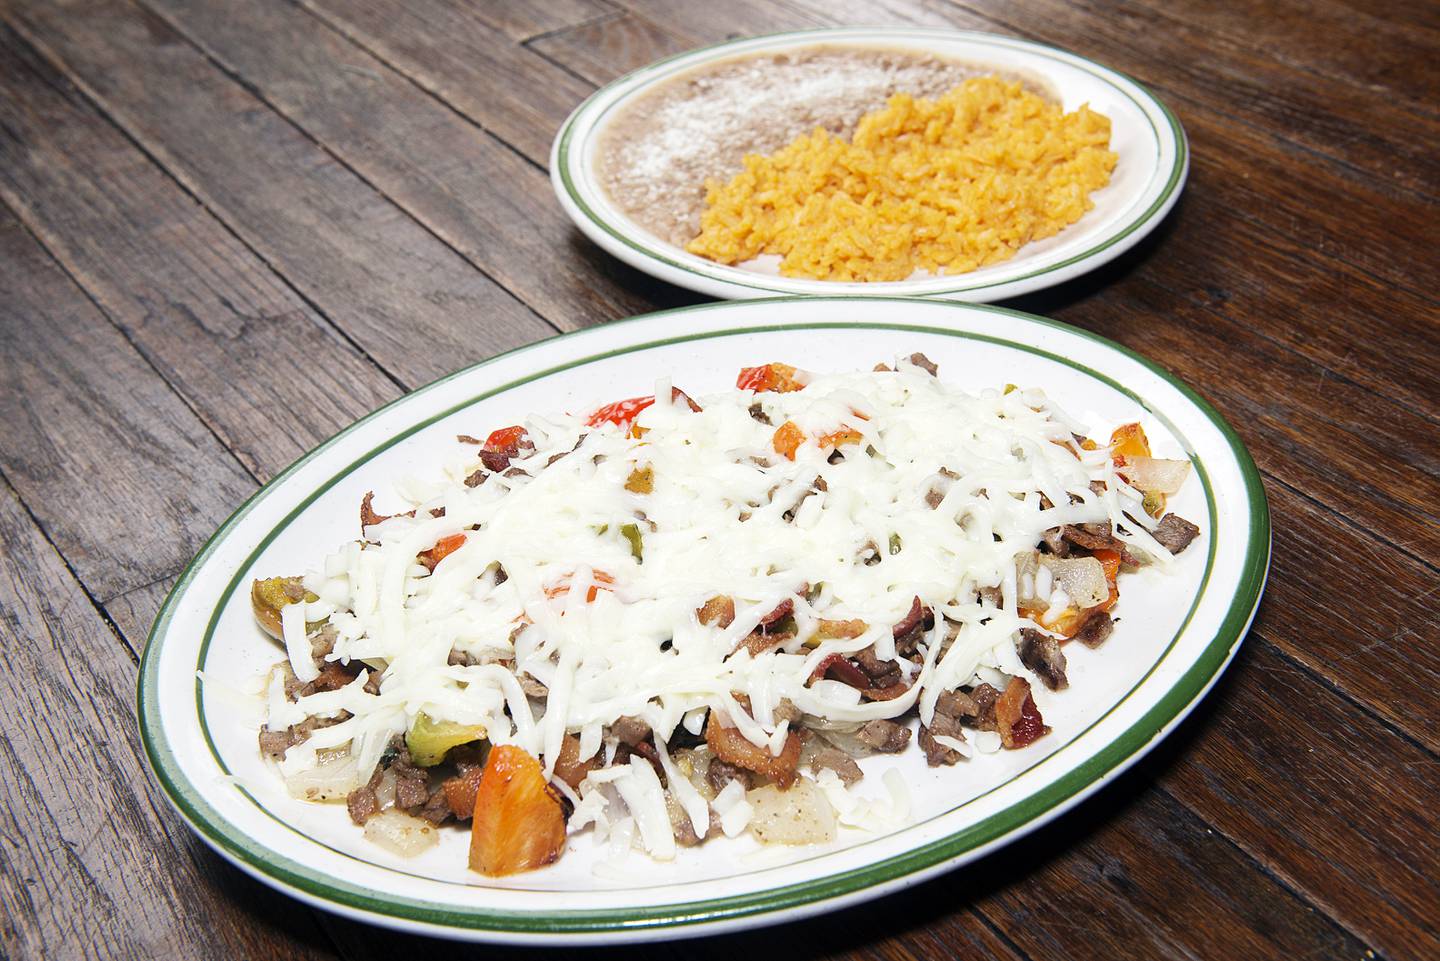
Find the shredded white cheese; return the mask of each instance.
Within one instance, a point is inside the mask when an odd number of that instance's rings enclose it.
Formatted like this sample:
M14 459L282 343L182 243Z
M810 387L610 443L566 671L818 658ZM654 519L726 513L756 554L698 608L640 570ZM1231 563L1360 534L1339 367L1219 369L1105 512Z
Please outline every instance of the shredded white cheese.
M739 389L696 398L701 410L670 399L669 381L656 384L657 401L630 423L591 428L581 416L533 416L524 425L535 446L474 487L462 482L478 462L408 486L416 516L389 518L327 558L304 582L321 601L284 607L281 625L292 671L302 683L317 677L304 618L328 613L337 634L331 658L385 671L378 695L364 691L365 673L343 689L287 703L278 672L268 687L271 729L313 714L351 715L289 751L281 768L289 774L315 764L317 751L350 743L363 784L389 742L423 711L432 718L483 726L492 742L517 744L543 760L550 773L567 735L578 735L581 759L615 756L610 726L626 715L650 724L672 792L698 835L710 824L707 803L676 770L662 743L678 726L697 735L713 709L753 743L780 755L790 723L774 716L783 699L816 718L839 723L899 716L917 704L922 722L931 719L939 693L972 682L979 670L1019 668L1012 641L1023 624L1018 598L1044 596L1055 615L1068 601L1044 565L1017 584L1016 555L1032 553L1043 532L1060 525L1110 521L1128 526L1127 543L1154 557L1169 559L1142 527L1141 495L1117 478L1107 450L1083 450L1070 433L1075 425L1036 390L966 394L903 362L895 372L813 375L801 392L757 394ZM578 796L572 824L592 824L626 848L633 832L655 858L674 857L675 845L659 778L639 759L592 775ZM862 701L855 687L815 676L829 657L871 647L880 659L896 657L893 629L917 598L937 616L917 662L898 661L910 690L891 700ZM752 655L742 643L777 607L789 603L794 632L777 648ZM840 806L835 782L820 780L845 823L887 821L908 804L897 782L885 808ZM734 836L749 822L749 803L723 792L714 804L724 833ZM731 625L701 624L696 611L718 595L734 599ZM856 637L817 637L820 621L864 621ZM464 541L430 570L416 556L456 536ZM520 682L524 675L548 687L543 702L528 698ZM783 427L803 436L790 459L777 438ZM941 742L969 756L973 746L941 737ZM618 798L630 816L607 811ZM978 737L973 750L995 749Z

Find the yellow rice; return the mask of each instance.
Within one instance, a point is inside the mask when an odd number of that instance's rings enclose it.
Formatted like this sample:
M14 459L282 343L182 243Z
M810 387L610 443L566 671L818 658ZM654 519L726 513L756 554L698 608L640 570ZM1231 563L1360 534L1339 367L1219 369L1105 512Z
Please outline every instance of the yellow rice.
M734 265L764 254L780 254L783 275L841 281L895 281L923 272L957 274L1009 259L1024 243L1052 236L1094 207L1088 195L1106 184L1118 158L1109 148L1110 120L1084 106L1070 114L1014 84L992 76L969 80L934 101L897 93L884 108L862 117L850 144L819 128L771 155L747 154L744 169L726 184L709 179L701 232L686 249L718 262Z

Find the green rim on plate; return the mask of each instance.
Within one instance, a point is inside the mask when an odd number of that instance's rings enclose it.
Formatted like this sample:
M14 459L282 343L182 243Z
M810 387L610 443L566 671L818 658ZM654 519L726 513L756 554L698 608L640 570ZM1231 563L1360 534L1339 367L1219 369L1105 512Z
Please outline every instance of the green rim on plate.
M140 732L148 759L170 801L207 843L241 867L307 900L379 922L410 922L445 930L541 935L576 935L685 929L698 924L769 914L807 906L816 911L827 901L940 870L949 861L1005 839L1011 833L1071 805L1137 759L1181 718L1217 677L1241 641L1262 593L1269 554L1269 512L1258 472L1235 432L1203 398L1162 368L1130 350L1084 330L1005 308L908 298L830 297L803 301L889 302L943 307L1012 316L1092 341L1140 364L1175 388L1221 434L1242 476L1250 516L1248 539L1234 596L1213 639L1152 708L1090 758L1030 796L954 834L874 863L811 881L719 898L644 908L543 911L464 909L406 896L379 894L322 873L276 853L244 835L197 792L179 765L161 721L157 690L160 660L168 627L188 586L222 540L277 487L342 439L360 431L391 407L500 360L566 339L582 339L634 321L740 307L724 302L662 311L564 335L511 351L446 376L375 411L307 453L252 496L218 529L180 576L156 619L143 657L137 690ZM1056 354L1000 337L936 326L863 321L778 324L699 332L628 344L536 371L466 399L416 423L357 458L308 495L259 542L212 608L196 666L203 664L220 615L252 561L295 518L328 489L382 451L460 409L524 383L611 356L665 345L758 331L827 328L903 330L992 342L1044 356L1106 383L1154 413L1144 400L1106 375ZM1179 639L1205 592L1217 544L1212 536L1204 581L1171 646ZM1210 531L1216 530L1216 507L1204 464L1194 457L1210 514ZM198 680L195 705L202 728L205 723ZM796 303L793 297L750 302L758 305ZM1149 673L1166 659L1163 653ZM221 773L225 764L214 754Z
M989 282L965 282L966 275L955 275L953 283L914 292L924 297L979 296L992 300L1028 292L1047 285L1027 283L1049 274L1058 274L1057 283L1074 275L1065 269L1092 259L1097 267L1130 247L1152 229L1176 201L1189 167L1188 140L1177 117L1164 102L1133 77L1072 52L1036 42L972 31L832 28L767 34L704 46L667 57L631 72L596 90L571 113L557 133L551 155L551 175L560 198L580 214L576 224L597 241L630 251L632 265L646 269L640 261L653 262L698 280L705 291L726 297L709 285L720 284L763 295L796 294L782 282L767 282L762 274L717 264L700 267L672 256L673 246L640 229L625 231L593 207L575 180L572 160L576 127L583 118L598 129L612 110L627 103L630 94L621 97L590 118L597 103L643 76L649 85L712 61L702 56L790 41L841 42L900 40L976 40L997 48L1015 50L1078 69L1105 83L1136 106L1159 144L1162 133L1147 106L1159 114L1174 145L1174 155L1159 192L1143 210L1130 214L1126 222L1103 235L1098 243L1067 258L1023 274ZM903 285L914 281L875 283L877 295L903 294ZM699 59L700 63L676 64ZM683 284L671 276L662 278Z

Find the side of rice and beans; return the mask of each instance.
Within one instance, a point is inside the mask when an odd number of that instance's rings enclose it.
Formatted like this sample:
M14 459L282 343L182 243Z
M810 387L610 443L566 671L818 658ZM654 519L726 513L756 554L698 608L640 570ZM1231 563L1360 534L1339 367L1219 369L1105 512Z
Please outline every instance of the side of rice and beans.
M1187 479L1190 462L1154 457L1140 424L1124 424L1099 443L1040 389L1005 385L971 394L943 383L925 355L915 354L860 372L818 374L776 362L742 370L733 389L693 398L664 378L651 396L616 401L585 415L538 413L481 437L459 435L457 457L433 476L396 483L403 509L378 513L373 493L361 500L356 536L303 575L258 579L251 588L255 615L286 653L263 678L267 715L257 740L293 797L342 804L368 839L402 856L427 850L452 823L469 832L469 868L497 877L554 864L577 834L663 861L711 839L749 834L764 844L827 843L843 829L885 830L904 822L909 801L899 772L866 758L917 750L935 768L971 763L976 754L1023 749L1049 733L1031 687L1067 688L1066 643L1100 646L1109 636L1124 574L1146 564L1165 569L1200 531L1165 507ZM869 769L884 791L860 790Z
M1005 261L1028 243L1054 236L1093 209L1092 193L1108 184L1119 157L1109 148L1110 120L1084 106L1067 114L1042 82L904 50L820 46L798 52L728 60L669 81L625 108L608 129L597 157L601 182L618 207L645 230L692 253L722 264L744 264L774 254L781 275L836 281L894 281L967 272Z

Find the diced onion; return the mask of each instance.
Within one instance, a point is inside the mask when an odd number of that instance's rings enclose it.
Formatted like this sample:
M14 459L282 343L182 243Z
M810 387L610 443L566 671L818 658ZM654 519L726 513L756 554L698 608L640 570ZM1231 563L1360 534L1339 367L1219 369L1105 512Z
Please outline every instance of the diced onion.
M1191 466L1189 460L1173 460L1134 455L1125 457L1125 463L1116 470L1133 487L1147 493L1174 494L1178 492L1187 478Z
M754 809L749 828L762 843L796 845L832 841L836 835L835 813L823 791L807 778L799 778L788 790L782 791L774 785L766 785L749 792L746 797Z
M364 837L373 843L402 857L413 857L439 842L439 830L431 823L395 809L388 809L372 816L367 820L364 829Z
M324 801L342 799L358 786L358 768L355 757L347 751L341 752L320 752L316 766L290 775L285 779L287 790L293 797L309 801Z
M1109 589L1102 564L1093 557L1077 558L1059 558L1046 555L1041 558L1041 563L1052 573L1054 590L1063 591L1073 605L1081 609L1089 608L1104 602L1109 596Z

